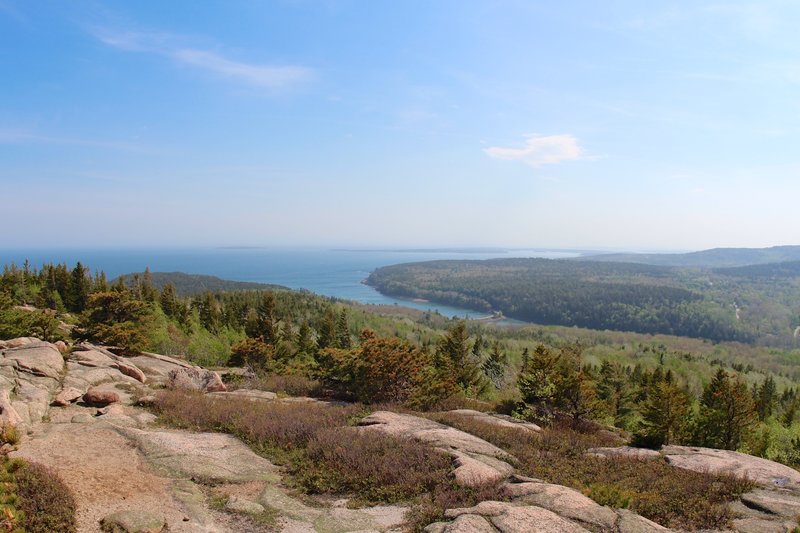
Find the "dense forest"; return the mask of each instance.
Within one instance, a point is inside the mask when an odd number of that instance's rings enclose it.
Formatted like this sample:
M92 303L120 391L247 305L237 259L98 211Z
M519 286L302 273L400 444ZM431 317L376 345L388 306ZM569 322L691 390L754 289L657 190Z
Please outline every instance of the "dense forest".
M788 347L796 344L795 330L800 324L800 263L794 262L707 270L625 263L538 259L498 259L482 261L436 261L395 265L377 269L366 281L383 293L400 297L419 298L488 312L499 311L509 317L531 323L683 336L716 341L734 341Z
M47 339L88 340L112 346L122 354L143 350L181 356L204 366L233 365L250 369L268 390L336 397L368 403L391 402L422 410L462 405L481 406L544 424L554 421L593 422L622 428L634 444L653 446L666 442L697 444L741 450L794 465L800 464L800 426L797 422L799 373L795 365L800 352L752 347L737 343L715 345L685 338L596 331L552 326L492 327L393 306L366 306L286 289L198 292L205 280L185 289L194 296L181 297L170 279L187 280L187 276L145 272L110 282L101 274L80 265L6 266L0 276L0 338L31 335ZM670 271L627 265L608 265L606 275L635 277L641 285L657 284L666 296L652 301L694 303L703 301L674 285ZM152 280L157 277L164 283L159 289ZM587 272L578 264L572 272Z

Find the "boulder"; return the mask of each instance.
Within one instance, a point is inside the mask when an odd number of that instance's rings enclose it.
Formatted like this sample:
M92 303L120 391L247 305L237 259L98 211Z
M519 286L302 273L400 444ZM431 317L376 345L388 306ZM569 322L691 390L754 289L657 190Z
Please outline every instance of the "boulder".
M167 524L164 517L149 512L136 510L117 512L107 516L101 520L101 526L104 531L115 533L159 533L166 530Z
M139 368L132 364L125 362L121 361L117 361L114 366L123 374L137 380L141 383L145 383L146 377L144 373Z
M661 451L670 464L676 467L699 472L726 473L749 479L763 486L771 486L794 489L800 489L800 472L790 467L768 460L733 451L697 447L675 446L664 446Z
M58 393L53 401L53 405L57 405L63 407L68 405L79 400L83 394L80 389L76 389L75 387L68 387L63 389Z
M486 441L475 436L448 426L420 417L386 411L378 411L362 419L358 424L363 431L379 431L396 437L419 440L455 457L457 467L454 472L457 482L467 486L476 486L499 481L509 476L514 470L507 461L515 460L511 455Z
M457 518L464 515L476 515L484 518L502 533L588 533L588 530L546 509L534 506L522 506L507 502L485 501L473 507L469 508L447 510L444 515L448 518Z
M57 348L59 352L63 354L67 352L68 348L67 344L63 341L59 341L54 342L54 346Z
M187 368L185 366L171 370L168 376L168 388L188 390L203 392L223 392L227 390L218 373L197 367Z
M19 371L41 377L46 377L59 380L64 367L64 360L61 354L55 346L49 343L33 340L18 347L9 349L4 352L4 358L9 361L13 361Z
M83 401L91 406L103 407L121 400L119 394L113 391L96 388L90 388L83 396Z

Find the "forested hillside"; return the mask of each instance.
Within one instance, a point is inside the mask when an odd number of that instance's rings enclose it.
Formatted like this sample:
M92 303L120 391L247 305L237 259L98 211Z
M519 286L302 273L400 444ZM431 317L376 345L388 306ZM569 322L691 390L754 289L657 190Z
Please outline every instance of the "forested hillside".
M702 338L716 341L727 340L747 341L753 339L751 333L737 323L731 296L727 303L709 297L700 280L682 275L669 268L623 263L598 263L541 259L500 259L484 261L438 261L390 266L378 269L366 281L381 292L402 297L417 297L458 306L489 311L498 310L511 318L541 324L666 334Z
M581 256L575 260L603 262L623 262L654 265L659 266L670 266L700 268L721 268L783 262L800 260L800 246L777 246L769 248L719 248L687 253L629 253L597 254Z
M214 276L195 274L189 274L181 272L157 272L151 273L148 269L143 272L122 275L129 287L134 287L138 280L148 278L148 283L160 290L169 284L173 286L179 296L193 296L208 291L214 292L229 291L260 290L269 290L286 288L277 285L260 283L224 280Z
M719 341L737 341L788 347L796 344L795 330L800 326L800 261L729 268L705 269L669 267L624 263L537 259L498 259L485 261L437 261L396 265L377 269L366 281L381 292L399 297L418 298L490 312L499 311L512 318L533 323L684 336Z

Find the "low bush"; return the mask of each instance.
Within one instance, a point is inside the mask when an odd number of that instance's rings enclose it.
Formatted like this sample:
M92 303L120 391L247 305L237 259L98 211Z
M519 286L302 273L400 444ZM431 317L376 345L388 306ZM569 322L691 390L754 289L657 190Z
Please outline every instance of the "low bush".
M17 533L73 533L77 531L75 515L76 505L71 493L55 472L41 465L21 460L1 459L0 466L0 529Z
M249 388L273 392L290 396L298 396L319 397L323 395L323 390L319 381L314 380L302 375L294 375L266 374L243 382L239 384L239 388Z
M733 515L725 504L755 486L752 482L731 476L699 473L672 467L663 459L641 460L629 458L600 458L585 455L589 447L621 445L619 437L604 431L582 432L563 425L556 425L536 434L510 428L500 428L469 418L450 413L430 415L437 420L480 437L511 453L518 461L517 467L527 475L579 490L601 504L616 507L626 507L666 527L678 529L725 529Z
M298 481L308 492L335 493L354 493L368 501L396 502L410 499L435 490L449 475L452 468L452 461L450 457L419 442L394 438L372 431L366 432L350 427L321 430L309 443L306 452L306 463L298 472Z
M485 499L503 499L496 485L472 489L456 485L450 474L453 467L452 458L419 442L396 438L373 431L365 432L350 426L367 412L360 405L338 406L310 403L254 402L240 399L216 398L178 391L161 391L155 407L163 422L183 428L228 432L241 438L257 452L287 467L299 487L309 493L346 494L363 503L396 503L406 501L414 503L409 517L411 529L420 530L429 523L443 518L445 508L472 506Z

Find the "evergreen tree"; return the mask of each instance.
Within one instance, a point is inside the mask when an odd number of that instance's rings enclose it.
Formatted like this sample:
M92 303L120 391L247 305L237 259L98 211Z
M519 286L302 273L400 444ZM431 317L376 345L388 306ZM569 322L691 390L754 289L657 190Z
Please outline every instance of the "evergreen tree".
M264 291L256 308L257 322L256 327L257 337L261 337L265 343L275 345L278 340L278 333L276 311L276 302L274 293L271 291Z
M148 303L132 298L129 292L110 291L103 293L94 293L89 298L86 309L81 317L76 331L80 338L125 349L129 351L140 351L146 347L152 321L152 310Z
M180 304L177 297L175 286L171 283L166 283L163 288L159 300L159 304L166 315L171 318L178 318L179 314L179 308Z
M507 355L501 349L499 341L494 341L492 348L482 365L482 369L484 373L496 389L501 389L504 384L505 370L508 363ZM480 337L476 340L475 345L483 341ZM473 356L477 358L474 348L473 349Z
M541 344L535 348L531 355L527 351L523 353L523 365L517 379L517 385L524 402L528 404L539 404L550 408L557 391L556 384L558 380L557 373L557 367L560 355L554 353L548 348Z
M740 445L746 433L755 423L757 416L752 396L745 383L739 379L735 379L728 375L724 369L720 368L711 381L704 389L701 400L699 420L696 428L694 440L700 445L715 448L736 450Z
M147 266L143 274L141 285L142 297L145 301L155 303L158 297L158 292L153 285L151 270Z
M93 292L107 292L109 289L109 287L106 275L104 271L96 271L92 289Z
M634 438L639 444L651 447L673 444L683 439L685 434L691 409L691 400L688 394L672 380L668 381L664 380L653 386L642 409L642 426L641 433Z
M303 321L299 327L296 339L297 348L299 353L311 355L316 352L317 346L316 342L314 338L312 329L307 321Z
M352 342L350 334L347 311L344 307L340 312L338 316L335 329L336 335L335 347L341 349L350 349L352 346Z
M777 400L777 394L775 382L772 376L770 374L756 390L754 395L754 399L759 420L764 421L772 415L775 404Z
M479 395L488 391L489 383L483 374L477 361L472 353L465 322L461 320L447 332L439 341L434 359L435 366L440 369L445 369L455 375L455 382L464 392Z
M633 393L629 377L623 367L616 363L612 363L608 361L604 361L601 366L599 373L599 379L597 385L598 398L604 402L607 412L613 417L615 425L623 427L625 422L632 412L633 403L632 400Z
M336 317L333 308L328 308L319 326L317 343L320 350L336 347Z
M89 294L91 291L91 282L88 276L88 270L78 261L71 273L69 281L69 299L67 303L69 310L76 312L82 312L85 308L87 304Z

